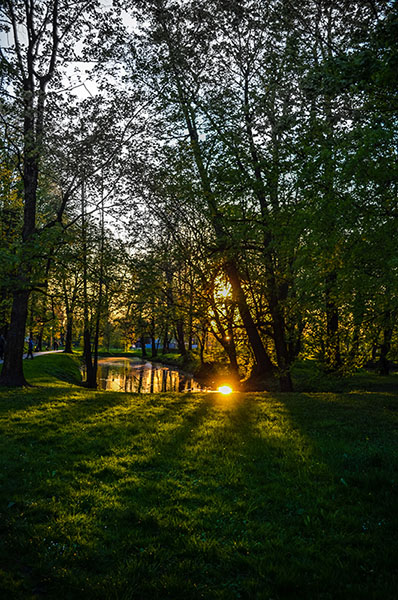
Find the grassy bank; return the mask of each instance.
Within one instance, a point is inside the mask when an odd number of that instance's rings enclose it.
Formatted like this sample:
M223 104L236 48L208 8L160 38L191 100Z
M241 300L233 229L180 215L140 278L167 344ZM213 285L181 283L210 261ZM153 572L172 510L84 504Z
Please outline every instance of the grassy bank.
M24 390L0 390L0 594L7 599L186 599L365 599L392 599L396 597L397 515L397 409L396 378L386 378L365 392L364 378L345 393L239 394L224 397L217 394L174 394L141 395L90 391L76 385L80 376L76 359L59 354L43 356L25 364L28 379L37 386Z

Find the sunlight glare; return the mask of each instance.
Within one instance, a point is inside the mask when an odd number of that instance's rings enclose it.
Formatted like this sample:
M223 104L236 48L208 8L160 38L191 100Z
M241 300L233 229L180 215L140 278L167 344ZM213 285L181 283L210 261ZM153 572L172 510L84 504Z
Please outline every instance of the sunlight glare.
M231 387L226 385L225 385L218 387L218 390L216 390L222 394L226 395L232 393L232 391L233 391Z

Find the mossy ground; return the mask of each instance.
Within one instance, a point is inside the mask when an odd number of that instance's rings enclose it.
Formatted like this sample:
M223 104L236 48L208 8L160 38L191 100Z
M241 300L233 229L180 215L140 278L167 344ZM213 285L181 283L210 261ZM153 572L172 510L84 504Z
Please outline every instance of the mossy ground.
M25 364L27 377L36 387L20 390L0 389L0 596L9 599L184 599L366 599L391 599L396 597L398 543L397 539L398 467L396 376L377 380L360 378L343 393L315 392L289 394L243 393L224 397L216 393L143 395L90 391L77 385L79 374L76 358L59 354L43 356Z

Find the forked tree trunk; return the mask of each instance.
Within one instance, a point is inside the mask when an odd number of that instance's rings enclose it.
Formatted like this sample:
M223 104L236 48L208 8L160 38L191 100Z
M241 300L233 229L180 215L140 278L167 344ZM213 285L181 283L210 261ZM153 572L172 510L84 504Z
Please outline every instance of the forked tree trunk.
M169 50L169 55L174 75L181 109L183 113L189 134L194 158L201 182L202 190L207 203L217 242L221 252L225 247L227 238L223 218L218 208L213 192L211 184L205 165L199 141L199 137L193 109L186 97L179 75L174 56L174 49L165 22L161 22ZM241 285L236 259L232 257L225 263L225 271L231 284L245 329L256 360L256 364L251 376L252 385L259 389L266 389L274 376L272 363L267 353L251 314L244 291Z
M21 275L16 282L19 288L14 291L10 325L8 334L3 367L0 378L0 384L18 387L26 385L27 383L23 374L23 367L22 358L30 292L28 265L21 263L20 268ZM22 233L22 246L29 253L29 246L35 231L36 217L36 199L38 180L38 164L39 160L37 143L34 132L35 130L33 96L33 84L31 80L24 82L25 101L24 112L24 166L23 173L24 195L24 221Z
M267 381L273 378L273 365L265 349L247 303L242 287L239 274L236 265L231 261L225 264L225 270L231 284L235 300L251 346L256 360L256 364L252 374L252 380L256 379L260 387L262 383L266 385Z
M23 172L22 176L24 208L22 235L22 260L20 266L19 287L14 291L10 326L8 334L3 367L0 377L0 384L15 386L26 385L23 369L22 357L31 281L29 265L24 262L25 257L32 252L32 242L36 227L36 207L40 160L42 153L46 92L46 88L54 73L60 38L57 33L58 21L58 0L45 16L52 23L53 31L52 41L48 45L46 55L40 57L42 61L42 75L37 74L38 49L44 29L43 23L36 28L32 17L34 8L27 8L25 25L27 34L26 53L19 40L21 23L12 7L13 2L8 3L9 13L14 35L14 44L18 57L17 76L22 80L23 122Z
M212 326L212 332L214 336L221 345L228 357L230 364L230 372L236 384L239 382L239 371L233 327L233 315L235 311L233 310L228 321L227 328L225 328L220 318L217 308L217 304L214 295L214 284L211 291L210 301L213 312L215 324L217 325L217 333ZM200 345L201 361L203 364L203 350L204 344ZM200 341L200 336L197 337Z

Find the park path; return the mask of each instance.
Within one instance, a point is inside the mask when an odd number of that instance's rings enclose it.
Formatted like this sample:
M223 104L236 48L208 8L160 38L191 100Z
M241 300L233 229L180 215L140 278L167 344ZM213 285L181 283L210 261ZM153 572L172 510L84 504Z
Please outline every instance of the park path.
M33 357L39 356L52 353L58 353L63 352L62 348L61 350L56 350L37 352L33 352ZM3 360L0 360L0 364L4 363L3 362ZM26 354L27 353L24 353L24 359Z

